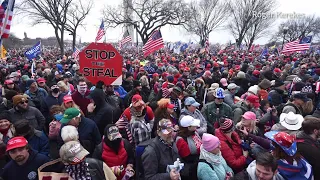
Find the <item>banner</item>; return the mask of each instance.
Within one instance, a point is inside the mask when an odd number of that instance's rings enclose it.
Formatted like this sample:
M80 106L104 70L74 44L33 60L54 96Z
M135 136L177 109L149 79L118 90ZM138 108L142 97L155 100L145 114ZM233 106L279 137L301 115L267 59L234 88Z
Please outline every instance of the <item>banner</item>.
M39 42L25 52L25 57L26 55L27 59L31 61L31 60L35 58L39 55L41 54L41 42Z

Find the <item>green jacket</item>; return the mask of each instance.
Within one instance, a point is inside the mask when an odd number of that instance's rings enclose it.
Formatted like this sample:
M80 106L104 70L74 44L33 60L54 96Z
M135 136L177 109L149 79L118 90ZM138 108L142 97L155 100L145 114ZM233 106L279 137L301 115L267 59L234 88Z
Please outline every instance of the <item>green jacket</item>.
M218 121L222 117L227 117L231 119L232 119L232 108L227 104L223 102L223 103L217 112L217 107L215 103L216 102L212 102L205 104L205 105L202 109L202 113L205 118L207 122L207 132L211 134L214 134L214 123Z

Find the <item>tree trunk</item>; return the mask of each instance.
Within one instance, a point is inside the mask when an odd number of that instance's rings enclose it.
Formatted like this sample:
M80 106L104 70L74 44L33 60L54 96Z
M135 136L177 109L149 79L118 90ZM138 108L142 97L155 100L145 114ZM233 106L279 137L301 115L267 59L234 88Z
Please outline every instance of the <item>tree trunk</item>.
M61 40L59 36L59 28L57 27L55 27L55 34L58 44L60 48L60 53L62 54L61 48L62 49L64 48L62 47L61 46ZM62 44L63 44L63 43L62 42Z
M75 49L76 45L76 30L74 30L73 34L72 32L73 37L72 46L72 51Z
M60 38L61 40L59 45L60 47L60 51L62 56L65 55L64 52L64 27L61 27L60 34L61 35Z

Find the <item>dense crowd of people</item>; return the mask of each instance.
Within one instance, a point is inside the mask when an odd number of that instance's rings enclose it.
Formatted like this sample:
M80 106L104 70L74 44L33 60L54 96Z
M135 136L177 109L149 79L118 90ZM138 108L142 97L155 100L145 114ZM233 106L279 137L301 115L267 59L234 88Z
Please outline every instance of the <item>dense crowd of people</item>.
M35 61L35 71L31 66L31 62L23 60L18 53L14 53L0 67L1 96L0 103L0 151L1 179L6 180L64 179L85 180L126 180L130 179L167 180L212 180L305 180L320 179L320 103L320 57L311 53L284 55L268 54L262 57L261 52L237 51L226 51L216 55L205 52L188 52L178 55L165 51L161 51L144 59L139 54L131 57L124 53L122 85L105 84L102 80L94 85L82 75L77 60L66 56L53 60L51 56Z

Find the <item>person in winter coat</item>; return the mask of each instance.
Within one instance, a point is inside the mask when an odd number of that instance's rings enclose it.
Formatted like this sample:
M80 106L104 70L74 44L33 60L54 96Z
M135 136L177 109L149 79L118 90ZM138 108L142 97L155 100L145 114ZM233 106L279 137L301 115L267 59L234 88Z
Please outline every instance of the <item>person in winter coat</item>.
M121 114L124 110L125 109L124 106L123 101L119 94L115 91L114 86L110 85L105 85L105 87L104 91L106 95L106 102L111 105L113 109L113 113L115 117L114 117L117 121L120 118Z
M281 176L286 180L310 180L314 179L313 174L312 166L297 152L297 145L294 137L284 132L272 131L265 133L265 136L272 141L272 144L274 148L273 151L273 156L277 159L278 167L278 171Z
M12 108L13 106L13 102L12 98L16 95L18 95L18 92L11 90L9 92L8 90L5 94L4 98L2 98L2 101L0 105L0 112L8 110ZM31 102L30 100L29 104Z
M101 136L98 129L97 125L90 119L86 118L82 116L80 110L75 108L68 108L64 113L63 117L60 121L60 123L62 123L61 129L66 125L71 125L77 127L79 134L79 140L84 147L90 152L92 153L93 152L95 147L100 143L101 143ZM58 139L60 146L61 146L63 142L61 140L61 130Z
M312 166L312 167L314 174L314 179L320 179L320 171L319 173L320 165L320 145L318 141L320 137L320 120L319 118L311 117L306 117L302 123L302 131L298 132L296 136L298 151Z
M88 112L87 110L88 114L87 117L93 120L97 125L99 129L100 134L103 134L104 130L105 127L109 124L111 124L117 121L118 120L112 109L113 109L111 105L106 103L105 98L105 94L102 89L96 88L89 94L88 98L92 99L93 103L90 103L87 108Z
M196 102L196 100L192 97L187 97L184 102L185 106L181 111L180 117L179 120L180 122L183 117L188 115L194 117L192 118L200 120L200 126L197 130L197 132L201 137L202 135L202 134L207 132L207 122L206 120L199 110L197 109L200 105L200 103Z
M248 155L248 151L246 151L242 150L241 144L241 140L239 136L234 130L234 125L232 120L228 119L227 119L221 124L220 128L216 129L215 134L219 139L221 143L221 153L223 157L226 161L228 165L229 166L230 166L235 173L237 173L243 170L246 166L246 162Z
M12 121L12 123L14 123L20 120L28 120L31 126L38 130L42 131L44 128L45 123L45 119L41 112L36 108L28 105L28 100L26 96L22 95L17 95L13 97L13 103L14 107L11 109L9 111Z
M260 101L258 96L252 95L248 95L245 100L241 101L240 101L234 106L236 107L233 112L233 119L235 123L238 123L240 121L243 114L248 111L254 111L254 109L256 109L260 107Z
M231 107L233 107L235 104L235 95L237 92L239 88L236 84L232 83L231 83L227 86L227 90L225 91L225 95L224 102L230 106Z
M50 118L50 111L49 113L50 108L54 105L61 105L63 101L63 97L67 94L62 93L59 91L59 87L55 84L53 84L50 88L51 91L50 92L48 96L44 99L43 104L41 107L44 108L41 111L44 116L45 118L46 116L46 127L48 127L48 125L51 119Z
M88 90L86 81L84 79L80 78L77 85L77 90L71 95L74 102L76 104L80 107L81 111L85 114L87 114L87 107L90 103L90 99L86 97L90 94L90 91Z
M133 167L134 161L134 156L133 149L131 145L128 140L122 138L121 134L119 133L119 129L117 128L115 124L109 124L105 129L103 141L97 146L94 152L92 157L94 158L102 161L112 169L114 173L118 180L120 180L123 178L127 171L130 171L134 173ZM123 168L120 167L122 166Z
M59 153L61 158L64 165L64 171L68 173L70 178L74 180L82 179L101 180L115 180L117 179L110 168L103 162L99 160L91 158L85 157L89 155L89 153L78 141L70 141L66 143L65 143L60 149Z
M142 97L144 102L147 102L148 98L149 97L145 95L147 94L143 94L142 90L142 86L140 81L133 81L133 89L129 92L128 93L124 98L124 105L126 108L130 106L130 104L131 100L134 95L138 94Z
M42 106L45 99L48 95L48 94L45 89L38 87L38 86L35 80L31 79L29 81L28 79L26 86L29 89L24 93L27 95L28 95L35 105L36 108L40 110L43 109Z
M215 92L214 90L214 98L215 96L214 102L211 102L205 105L201 110L203 115L207 121L207 132L211 134L214 134L215 130L215 128L218 128L220 123L220 119L226 117L231 118L232 116L232 110L230 106L223 102L225 96L224 95L224 90L221 88L217 88Z
M169 119L173 125L176 131L179 129L178 120L176 117L176 116L173 109L174 107L174 105L170 103L170 99L166 98L162 98L157 102L158 106L154 114L154 124L158 124L159 121L163 119ZM158 127L154 126L153 125L152 133L152 137L156 137L157 135L156 131ZM174 138L175 136L175 131L174 133Z
M287 113L289 114L283 113L281 113L280 118L280 122L272 126L271 130L274 131L282 131L292 135L296 135L300 129L304 120L303 116L299 114L295 114L292 112Z
M37 171L40 166L49 161L48 157L33 150L32 149L28 144L28 141L23 137L19 136L13 138L9 140L6 148L6 152L7 152L11 159L9 163L7 163L3 170L1 174L1 178L4 180L15 180L30 179L34 180L38 179L38 176Z
M10 116L8 112L9 111L2 111L0 114L0 168L3 168L7 162L6 157L5 149L8 141L10 139L14 136L15 130L11 122Z
M178 133L175 141L174 148L177 148L179 155L182 159L182 160L185 164L185 169L190 171L188 175L187 173L187 177L181 177L183 178L192 177L192 166L198 162L200 151L200 146L202 145L201 138L197 132L196 129L200 127L200 120L196 119L191 116L187 115L182 118L179 122L180 125Z
M164 119L158 122L157 129L157 137L153 139L153 141L146 147L144 152L142 155L142 163L145 175L146 180L180 180L180 172L175 169L173 169L169 172L166 171L168 165L173 165L174 163L179 157L178 152L173 148L174 137L173 139L172 133L174 130L173 126L170 120Z
M114 92L118 94L121 99L123 100L124 98L127 94L127 92L122 86L118 85L114 85L113 88L114 88Z
M278 166L277 161L273 155L271 153L267 152L268 153L262 153L252 162L251 162L247 168L234 176L231 180L284 180L284 178L277 172L277 168Z
M25 137L28 141L28 143L32 149L37 151L37 152L47 156L49 156L49 142L48 138L44 133L44 132L37 130L30 126L29 121L25 120L21 120L14 123L15 132L15 136L21 136Z
M134 139L131 130L131 121L135 119L139 119L140 120L144 119L145 123L148 124L148 122L151 126L150 125L151 130L152 130L154 122L154 114L152 110L149 106L146 106L140 95L137 94L132 97L132 102L130 107L126 108L124 112L122 114L119 120L115 123L119 129L122 136L126 139L130 141L130 143L133 143ZM147 132L143 132L148 135L149 135L149 133ZM151 131L150 131L150 135L151 135ZM147 137L143 137L141 138L145 138ZM139 133L136 134L139 135ZM146 138L149 139L149 137Z
M15 84L13 80L7 79L4 83L4 87L3 85L4 90L13 90L20 93L21 91L17 84Z
M268 99L272 106L278 107L280 105L287 102L287 100L284 94L285 92L285 84L281 81L276 80L275 83L276 84L272 87L274 87L269 93Z
M208 180L217 179L222 180L229 179L233 176L233 172L232 170L227 164L225 160L222 156L220 151L221 145L220 146L220 141L217 137L210 134L204 133L202 137L202 144L200 148L200 154L199 161L197 169L197 175L199 180Z

